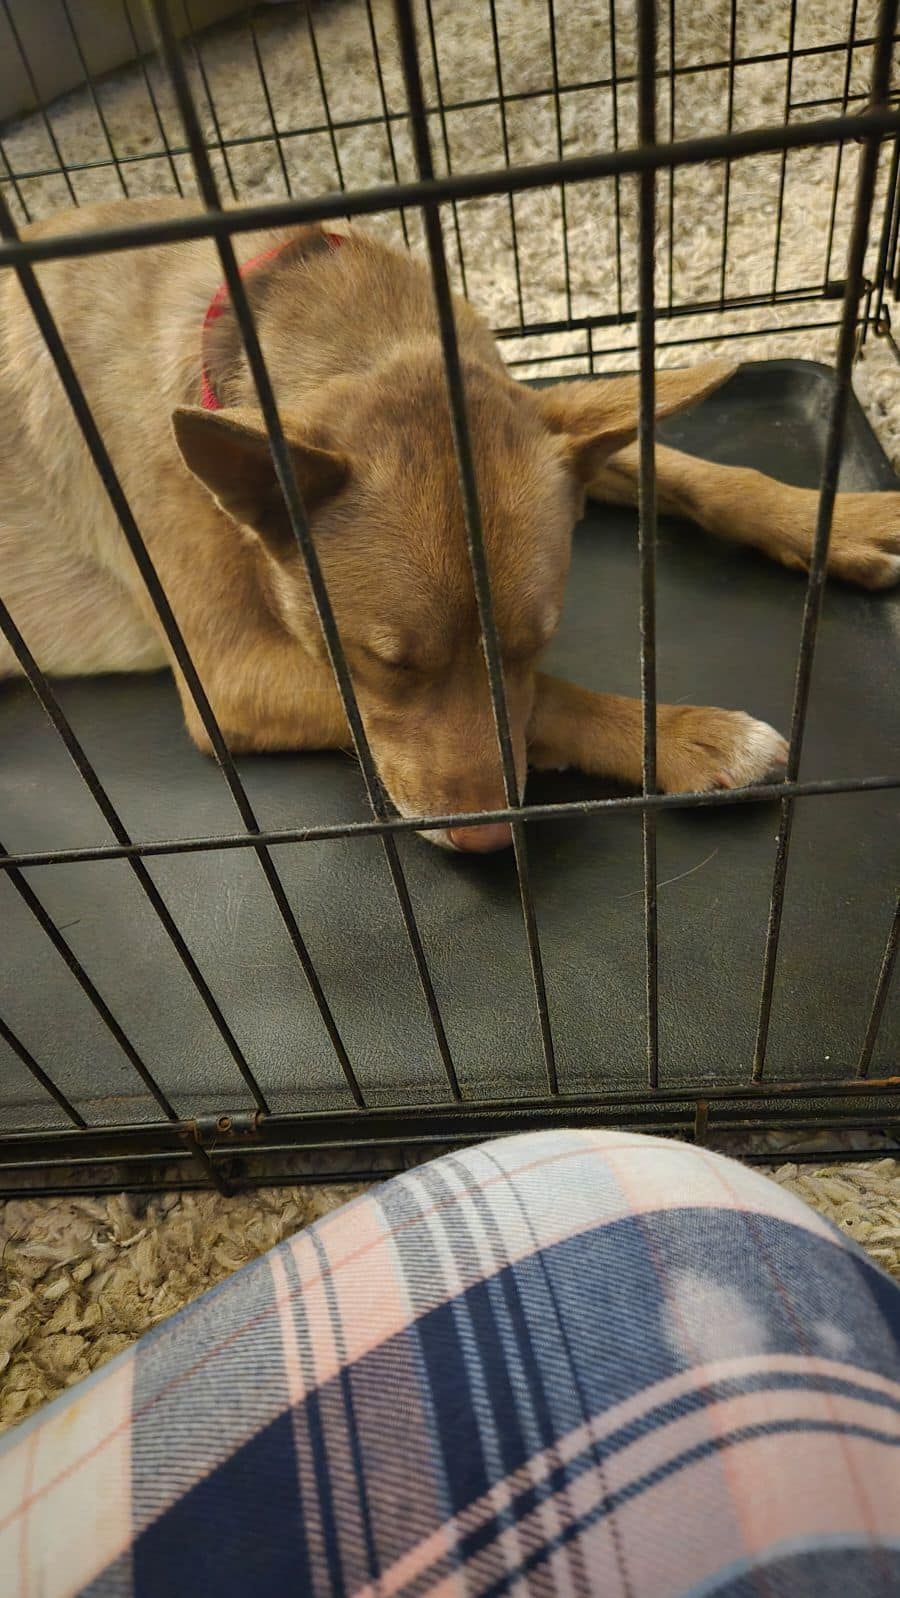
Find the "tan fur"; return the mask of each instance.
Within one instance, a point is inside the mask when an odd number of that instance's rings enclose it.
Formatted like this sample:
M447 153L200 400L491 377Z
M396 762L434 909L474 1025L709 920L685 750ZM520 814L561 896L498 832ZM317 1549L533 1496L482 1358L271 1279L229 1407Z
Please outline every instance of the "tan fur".
M406 814L500 807L503 789L483 661L429 277L423 266L357 232L332 252L316 227L235 238L242 262L288 239L288 248L245 280L374 755L393 801ZM209 367L223 411L198 409L202 317L221 276L214 244L202 241L42 265L37 272L229 746L239 751L346 747L349 735L276 479L233 315L227 310L210 334ZM559 621L573 529L586 493L618 503L634 502L637 389L633 378L528 390L509 379L486 325L466 303L455 304L489 566L520 785L528 762L640 780L640 705L590 692L539 674L536 662ZM0 591L41 666L55 675L155 669L170 658L155 615L13 273L0 280ZM790 566L809 561L817 496L659 448L657 462L660 508L689 516L714 533L756 545ZM784 761L785 745L774 730L739 712L662 705L659 712L659 779L667 791L759 781ZM900 494L841 496L829 565L845 578L876 588L900 576ZM724 362L657 375L658 411L663 416L694 402L729 375ZM90 207L28 230L30 234L112 224L123 219L118 204ZM484 827L452 834L458 847L488 848L508 841L508 829ZM129 202L130 221L174 214L177 202ZM188 730L201 749L206 743L195 708L176 669ZM10 650L0 641L0 677L19 669Z

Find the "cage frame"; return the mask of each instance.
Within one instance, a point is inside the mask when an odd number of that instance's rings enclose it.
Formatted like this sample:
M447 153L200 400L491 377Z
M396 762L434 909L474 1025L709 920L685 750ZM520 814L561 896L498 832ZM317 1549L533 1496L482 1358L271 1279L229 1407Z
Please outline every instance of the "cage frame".
M900 106L891 84L892 51L897 40L898 0L880 0L875 34L850 41L839 112L791 123L790 75L794 51L795 0L791 9L791 49L761 58L788 60L785 124L734 130L732 121L736 0L731 0L730 88L726 131L676 140L657 136L657 83L703 67L659 66L656 0L637 0L637 73L601 81L637 91L638 142L573 157L563 154L556 45L553 0L548 0L557 140L556 159L511 165L504 121L504 168L453 174L442 103L430 3L425 11L439 94L437 108L426 100L413 0L393 0L407 107L400 113L388 108L371 5L366 3L382 112L395 181L358 191L345 188L335 132L367 120L332 118L309 9L308 27L326 114L322 130L331 140L340 187L309 199L293 195L281 143L295 131L278 127L249 6L247 19L268 113L287 196L226 211L209 152L216 149L237 197L198 39L188 35L216 132L207 145L166 0L151 0L159 43L185 132L183 148L169 141L143 64L163 149L180 192L175 156L190 155L200 210L169 219L22 239L4 191L9 186L28 216L20 185L32 177L78 171L91 163L15 172L0 142L0 268L16 275L195 704L243 828L213 837L133 839L0 595L0 628L116 841L103 847L0 852L0 867L65 964L162 1113L159 1121L119 1126L91 1125L1 1016L0 1036L70 1122L66 1130L0 1133L0 1193L20 1191L22 1178L42 1191L215 1187L224 1193L246 1183L383 1173L430 1147L556 1122L628 1125L707 1138L779 1127L900 1127L900 1075L871 1078L870 1068L900 945L900 896L894 907L854 1073L837 1080L768 1081L766 1056L795 808L799 800L900 787L900 773L804 783L799 771L853 363L869 334L887 339L897 356L888 300L900 293ZM505 793L501 810L401 818L392 814L373 759L232 242L242 231L390 212L422 219L434 292L472 573ZM214 239L266 428L272 456L361 768L371 817L364 821L276 830L260 826L34 271L41 262L201 237ZM838 338L814 543L803 606L785 780L776 784L722 792L664 795L656 791L654 363L657 349L704 339L658 339L659 322L741 307L725 295L730 163L763 153L782 155L772 292L744 298L744 308L833 300ZM494 330L499 339L582 331L593 371L593 333L602 327L636 325L639 378L639 538L643 781L640 795L538 805L519 802L456 334L442 209L449 206L465 281L457 202L505 195L512 228L520 322ZM661 810L776 801L779 815L752 1062L745 1084L716 1088L666 1085L659 1069L656 820ZM560 1089L525 830L546 820L630 811L642 817L645 956L645 1090L571 1094ZM460 1085L396 842L399 832L502 821L510 825L547 1092L513 1100L468 1099ZM446 1080L446 1100L375 1109L367 1103L278 871L277 850L319 840L375 835L381 841ZM272 1113L263 1088L145 863L155 857L243 848L253 850L332 1044L350 1102L346 1110ZM253 1105L246 1113L184 1118L160 1086L25 874L36 868L113 859L126 861L221 1035ZM515 195L554 186L599 178L638 180L637 308L618 307L608 313L531 324L525 318L516 244ZM658 176L716 159L727 163L719 298L683 306L670 303L656 303L654 270ZM825 270L821 284L777 289L786 160L791 149L833 146L838 151ZM851 139L861 145L846 267L842 277L829 277L842 152ZM885 143L891 148L875 279L864 273L879 161ZM409 121L418 176L401 181L390 128L399 118ZM122 191L127 182L89 68L79 48L88 87ZM871 82L860 111L850 90L852 55L871 49ZM439 111L447 174L436 173L429 123ZM489 2L501 116L506 103L494 0ZM50 115L38 96L38 111L52 136ZM567 308L573 305L566 258Z

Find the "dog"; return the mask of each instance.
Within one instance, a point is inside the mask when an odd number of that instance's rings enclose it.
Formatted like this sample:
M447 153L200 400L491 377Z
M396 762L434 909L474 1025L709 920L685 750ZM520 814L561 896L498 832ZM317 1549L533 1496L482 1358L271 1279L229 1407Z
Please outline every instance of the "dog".
M310 225L235 237L235 246L373 755L392 803L406 817L504 808L504 790L478 624L430 276L424 265L363 233ZM37 273L227 743L233 752L348 748L348 728L270 455L266 434L213 242L200 240L39 265ZM527 770L567 768L641 785L642 722L640 701L586 690L540 671L540 658L559 622L575 526L588 496L622 506L636 503L638 396L634 377L561 382L537 391L512 380L486 324L466 301L454 305L519 793ZM61 676L173 668L189 734L208 753L208 739L81 437L56 372L12 271L0 281L0 592L42 669ZM810 561L818 495L745 471L656 448L658 508L803 570ZM787 747L777 730L741 711L663 703L657 710L657 783L666 792L742 787L782 773ZM829 572L870 589L900 578L900 493L839 495L828 557ZM131 201L87 207L24 230L31 237L176 216L182 202ZM656 416L670 416L717 388L734 368L717 361L656 374ZM512 840L506 823L428 831L428 839L469 853L500 849ZM18 673L17 657L0 637L0 677Z

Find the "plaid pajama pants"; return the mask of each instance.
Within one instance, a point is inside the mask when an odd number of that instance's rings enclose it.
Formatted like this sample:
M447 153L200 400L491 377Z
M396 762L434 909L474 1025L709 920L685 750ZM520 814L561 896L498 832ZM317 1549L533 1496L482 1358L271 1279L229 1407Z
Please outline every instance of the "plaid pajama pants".
M900 1594L900 1290L825 1221L763 1176L693 1147L628 1134L556 1131L504 1139L439 1160L372 1191L244 1269L11 1435L0 1453L0 1590L5 1597L265 1598L289 1595L418 1595L599 1594L604 1597L863 1598Z

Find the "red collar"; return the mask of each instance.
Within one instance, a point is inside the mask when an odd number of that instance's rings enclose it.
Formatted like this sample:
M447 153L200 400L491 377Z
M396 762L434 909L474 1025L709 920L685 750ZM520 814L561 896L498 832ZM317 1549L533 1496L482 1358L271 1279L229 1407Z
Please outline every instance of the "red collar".
M205 348L208 330L223 314L229 301L228 286L224 281L217 289L210 302L203 320L201 334L201 363L200 404L203 409L213 411L222 409L222 404L215 392L209 373ZM288 240L247 261L239 269L242 278L279 255L294 240ZM324 236L332 252L339 249L344 242L343 236L326 232Z

